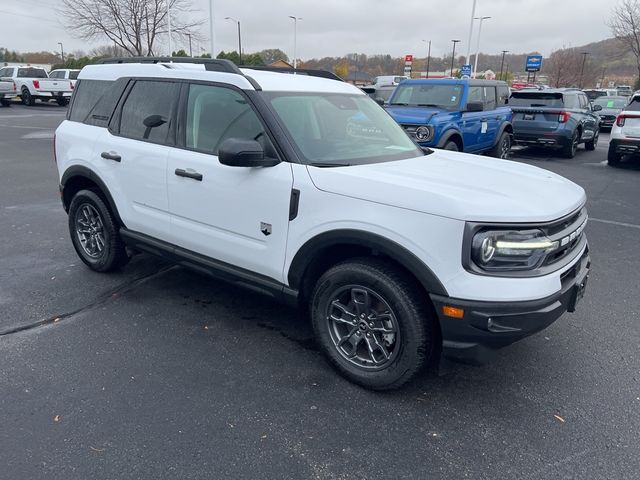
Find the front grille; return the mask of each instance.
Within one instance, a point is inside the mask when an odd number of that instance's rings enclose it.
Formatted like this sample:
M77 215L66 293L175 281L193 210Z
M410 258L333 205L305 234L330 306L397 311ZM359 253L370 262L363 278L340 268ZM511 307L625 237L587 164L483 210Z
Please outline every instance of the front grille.
M565 218L551 224L544 226L542 229L548 237L553 241L557 241L561 244L558 249L550 253L545 259L543 265L551 265L568 257L579 247L586 241L584 232L588 216L585 207Z

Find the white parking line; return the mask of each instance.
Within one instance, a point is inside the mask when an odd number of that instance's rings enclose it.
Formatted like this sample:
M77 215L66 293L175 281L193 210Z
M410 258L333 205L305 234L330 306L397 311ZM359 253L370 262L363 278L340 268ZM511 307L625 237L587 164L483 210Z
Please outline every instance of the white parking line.
M589 218L589 222L593 221L608 224L625 227L631 228L640 229L640 225L610 220L601 219L590 217Z

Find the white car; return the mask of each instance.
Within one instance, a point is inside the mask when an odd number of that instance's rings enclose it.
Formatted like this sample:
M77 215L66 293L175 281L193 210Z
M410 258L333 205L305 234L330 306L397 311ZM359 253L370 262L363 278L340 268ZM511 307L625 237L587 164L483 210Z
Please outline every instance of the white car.
M617 116L612 126L610 134L610 141L608 153L608 164L612 166L617 166L625 155L631 155L636 156L640 155L640 93L636 93L631 98L629 103Z
M70 80L58 80L49 78L46 71L42 68L30 66L11 66L0 69L0 79L13 81L24 105L33 106L37 100L46 101L54 100L61 106L65 106L68 104L72 94L72 85Z
M2 80L0 77L0 105L7 107L11 105L12 99L17 96L17 91L15 82L11 80Z
M86 67L81 71L68 116L56 131L55 148L62 201L66 211L72 243L82 261L95 271L108 272L126 264L132 252L147 252L302 307L310 317L318 343L333 366L350 380L372 389L393 389L412 379L435 355L471 362L484 362L493 351L545 328L567 311L573 311L584 293L590 262L584 229L587 221L585 190L565 178L539 168L503 160L418 147L378 104L357 88L339 80L240 68L225 60L174 59L116 60Z
M79 69L57 69L49 72L49 78L54 79L65 80L69 80L71 85L72 90L74 88L77 81L77 78L80 71Z

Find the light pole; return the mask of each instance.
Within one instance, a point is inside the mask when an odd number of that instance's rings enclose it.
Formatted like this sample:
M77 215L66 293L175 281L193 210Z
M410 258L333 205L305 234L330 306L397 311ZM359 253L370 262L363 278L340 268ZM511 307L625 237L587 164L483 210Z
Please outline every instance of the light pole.
M226 20L229 20L234 22L237 23L238 37L238 43L239 59L239 63L242 64L242 57L241 36L241 28L240 21L232 17L225 17Z
M168 27L169 45L169 54L170 58L173 54L172 43L172 31L171 24L170 5L170 1L172 0L168 0L166 1L167 11L167 23Z
M215 36L214 25L214 0L209 0L210 26L210 54L212 59L216 57L214 53Z
M426 67L426 78L429 78L430 57L431 45L431 40L429 40L428 43L428 49ZM427 40L423 40L421 41L427 43Z
M502 57L500 71L500 80L503 80L502 76L504 63L505 55L505 54L509 52L508 50L503 50L502 53Z
M579 88L582 88L583 80L583 76L586 59L587 55L591 54L589 53L591 52L582 52L583 57L581 69L579 85Z
M188 33L186 35L188 36L189 40L189 56L192 57L193 57L192 52L192 34Z
M297 69L297 21L303 19L300 17L296 17L291 15L287 17L294 20L294 52L293 54L294 70Z
M451 65L451 77L453 77L453 69L455 56L456 44L461 42L461 40L451 40L453 44L452 58ZM475 0L474 1L474 7L475 5Z
M482 24L485 19L489 19L492 17L488 16L480 16L482 17L477 17L475 18L480 20L479 25L478 35L476 48L476 52L474 61L473 78L476 78L477 72L477 67L479 54L480 42L481 32L482 28Z
M61 49L61 55L62 63L64 64L65 62L63 46L62 42L56 42L60 45Z
M470 56L471 46L473 27L476 5L476 0L473 0L471 15L469 31L467 46L466 61L467 64L470 64Z

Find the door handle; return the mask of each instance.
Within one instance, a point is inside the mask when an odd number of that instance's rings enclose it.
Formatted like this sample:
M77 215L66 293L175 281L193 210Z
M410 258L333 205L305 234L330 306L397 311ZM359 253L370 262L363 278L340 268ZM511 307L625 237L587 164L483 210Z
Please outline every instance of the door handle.
M117 162L121 162L121 156L116 153L108 152L102 152L101 155L102 158L108 160L116 161Z
M176 169L175 172L174 172L176 176L179 176L193 179L198 181L202 181L203 177L203 175L197 172L193 171L188 171L184 169Z
M488 120L486 119L488 118L484 117L480 119L482 123L483 122L485 122Z

